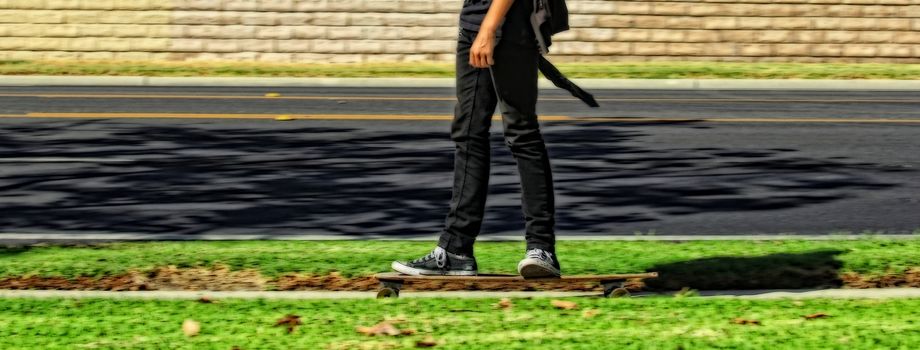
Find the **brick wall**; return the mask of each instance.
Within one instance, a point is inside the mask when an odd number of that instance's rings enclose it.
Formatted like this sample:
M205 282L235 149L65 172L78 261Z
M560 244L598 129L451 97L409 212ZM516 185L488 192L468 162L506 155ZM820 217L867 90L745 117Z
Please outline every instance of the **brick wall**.
M0 0L0 59L41 59L212 60L233 60L293 62L453 61L461 0ZM571 30L557 35L550 51L554 61L712 60L727 61L866 62L920 62L920 0L568 0Z

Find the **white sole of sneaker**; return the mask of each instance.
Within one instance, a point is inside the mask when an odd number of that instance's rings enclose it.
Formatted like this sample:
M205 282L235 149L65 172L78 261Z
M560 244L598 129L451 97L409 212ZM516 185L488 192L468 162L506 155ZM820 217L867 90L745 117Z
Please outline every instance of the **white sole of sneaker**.
M561 277L561 272L553 266L538 259L527 258L521 261L518 265L518 272L522 277L527 278L554 277Z
M473 276L477 275L477 271L450 271L430 270L426 270L414 268L405 265L396 261L391 264L392 269L403 274L410 275L420 276L424 275L443 276Z

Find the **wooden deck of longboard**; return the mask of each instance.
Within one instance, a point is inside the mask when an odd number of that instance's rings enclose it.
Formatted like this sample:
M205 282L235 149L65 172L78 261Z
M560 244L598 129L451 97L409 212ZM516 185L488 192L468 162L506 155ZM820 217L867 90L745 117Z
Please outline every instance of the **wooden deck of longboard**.
M630 274L581 275L564 275L559 278L530 278L526 279L519 275L491 274L482 274L474 276L457 276L425 275L419 276L409 275L393 272L379 273L374 276L378 281L441 281L472 282L570 282L575 283L579 282L604 281L619 281L638 278L653 278L658 276L657 272Z

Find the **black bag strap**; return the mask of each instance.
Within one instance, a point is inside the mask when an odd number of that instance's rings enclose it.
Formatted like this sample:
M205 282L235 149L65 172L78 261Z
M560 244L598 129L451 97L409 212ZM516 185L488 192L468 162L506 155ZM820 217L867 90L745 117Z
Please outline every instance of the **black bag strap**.
M556 86L570 92L573 96L578 98L591 107L600 107L592 95L572 82L567 78L542 55L539 55L538 67L542 74Z

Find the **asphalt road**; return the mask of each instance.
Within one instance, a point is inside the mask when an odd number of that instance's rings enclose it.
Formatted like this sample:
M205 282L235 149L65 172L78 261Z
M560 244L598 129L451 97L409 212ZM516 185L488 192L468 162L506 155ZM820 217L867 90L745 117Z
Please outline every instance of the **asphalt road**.
M359 237L410 237L436 234L443 223L450 197L453 146L448 134L454 102L452 89L123 87L0 87L0 234L151 234L169 238L222 234L273 236L313 234ZM602 107L592 109L557 89L542 91L538 111L552 161L556 187L558 232L561 236L658 234L687 235L875 233L906 234L920 230L920 101L917 92L592 90ZM501 121L493 121L493 168L484 235L521 235L523 230L516 166L501 137ZM297 121L275 121L276 115L292 115Z

